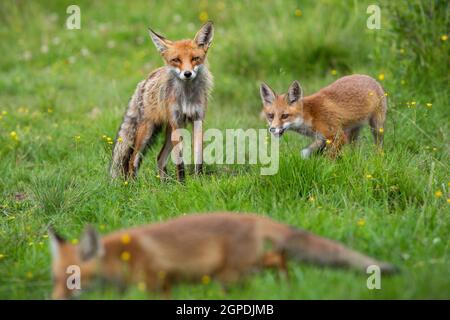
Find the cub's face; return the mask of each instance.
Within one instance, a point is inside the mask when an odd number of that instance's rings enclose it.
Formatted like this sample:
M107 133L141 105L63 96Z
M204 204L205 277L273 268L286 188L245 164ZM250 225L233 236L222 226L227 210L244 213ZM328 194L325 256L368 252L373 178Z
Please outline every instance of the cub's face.
M300 115L299 110L302 104L302 91L300 86L297 81L294 81L286 94L278 95L266 84L261 84L260 92L263 104L263 113L265 116L269 126L269 130L275 137L279 137L287 130L301 125L303 121Z

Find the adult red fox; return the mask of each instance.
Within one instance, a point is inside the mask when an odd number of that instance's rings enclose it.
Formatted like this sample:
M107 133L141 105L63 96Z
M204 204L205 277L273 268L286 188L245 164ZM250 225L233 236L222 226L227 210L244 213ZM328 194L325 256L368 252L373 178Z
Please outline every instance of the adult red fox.
M166 178L166 167L169 155L174 147L174 153L178 180L184 180L184 170L181 138L176 130L184 127L187 122L193 122L195 173L200 173L202 169L202 143L203 139L202 124L206 112L208 96L212 87L212 76L208 69L206 56L213 39L213 22L207 22L200 29L193 40L170 41L150 29L150 35L153 42L160 53L166 65L153 71L145 80L139 83L130 101L122 123L119 129L115 142L110 170L110 174L114 178L119 176L132 177L136 175L144 150L155 138L156 133L165 125L165 141L157 159L159 174L162 180Z
M275 221L265 217L248 214L226 213L203 214L182 216L166 222L148 225L115 232L101 238L91 227L87 228L78 245L71 244L52 231L49 231L52 256L52 270L54 281L53 298L69 298L76 290L69 290L67 283L68 276L67 271L70 266L79 266L80 274L81 288L86 288L93 279L100 278L123 284L138 283L150 290L168 290L173 282L184 280L196 280L206 276L225 283L236 281L249 272L264 267L275 267L287 275L286 261L289 257L294 260L323 266L350 267L364 272L369 265L378 265L381 272L390 273L396 270L394 266L371 258L348 248L338 243Z
M292 130L313 138L314 142L300 152L303 158L308 158L312 153L323 150L329 143L330 147L330 154L333 158L338 155L342 145L347 142L352 142L356 140L364 123L369 122L376 144L382 147L384 127L387 108L385 92L379 83L371 77L364 75L351 75L343 77L326 87L311 95L304 97L302 89L298 81L293 81L286 94L278 95L265 83L261 84L260 91L263 104L263 113L266 117L270 127L269 131L275 136L279 137L287 130Z

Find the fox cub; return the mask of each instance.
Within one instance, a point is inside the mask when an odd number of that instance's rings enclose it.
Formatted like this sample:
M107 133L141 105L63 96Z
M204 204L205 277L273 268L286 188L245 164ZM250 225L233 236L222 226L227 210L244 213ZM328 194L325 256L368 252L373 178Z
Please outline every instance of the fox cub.
M119 129L114 146L110 173L113 178L120 176L131 177L135 176L142 158L144 150L155 138L156 133L165 125L165 142L157 158L157 163L159 174L162 180L167 177L166 167L169 156L173 148L177 172L177 177L180 182L184 179L184 169L181 138L176 129L184 128L187 122L193 122L195 173L200 173L202 169L202 162L203 136L202 123L206 112L208 96L212 87L212 76L208 69L207 58L207 52L212 43L214 30L212 22L206 22L192 40L171 41L151 30L150 36L166 65L153 71L147 78L139 83L130 101L122 123Z
M134 283L147 290L168 292L172 283L181 280L197 281L205 277L210 277L224 283L233 282L255 269L266 267L278 268L287 277L286 259L291 258L299 262L304 262L324 266L351 267L365 272L368 265L377 265L382 272L389 273L397 271L393 265L378 261L348 248L338 243L272 220L262 216L232 213L212 213L206 214L182 216L166 222L143 226L115 232L101 238L91 227L87 228L78 245L71 244L49 229L49 235L52 257L52 270L54 281L53 299L69 298L80 290L70 290L67 285L68 277L73 275L67 274L68 266L79 266L81 289L85 288L97 278L123 285Z
M387 103L385 93L379 83L371 77L364 75L351 75L340 78L330 85L309 96L303 96L303 91L298 81L293 81L286 94L278 95L265 83L260 86L260 93L263 104L263 113L266 117L270 127L270 131L274 136L279 137L287 130L292 130L313 138L314 142L301 151L302 158L307 158L315 152L321 151L327 147L330 151L330 156L334 157L338 155L343 144L355 141L358 137L361 127L368 122L371 128L376 144L382 147L384 127L387 108Z

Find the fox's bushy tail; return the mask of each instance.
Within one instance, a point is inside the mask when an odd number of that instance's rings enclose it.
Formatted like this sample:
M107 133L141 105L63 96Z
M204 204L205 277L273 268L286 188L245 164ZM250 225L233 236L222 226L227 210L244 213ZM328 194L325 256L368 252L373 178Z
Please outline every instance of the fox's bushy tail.
M128 177L129 162L133 149L134 142L139 121L141 116L140 113L140 103L142 87L144 83L144 80L138 84L134 94L130 100L126 111L115 140L110 167L110 174L113 179L120 177Z
M388 263L378 261L368 256L346 247L339 243L313 234L302 230L293 229L290 235L285 238L282 244L282 247L289 257L300 262L304 262L322 266L341 267L346 267L366 272L367 267L373 265L378 266L383 273L394 273L398 271L397 267Z

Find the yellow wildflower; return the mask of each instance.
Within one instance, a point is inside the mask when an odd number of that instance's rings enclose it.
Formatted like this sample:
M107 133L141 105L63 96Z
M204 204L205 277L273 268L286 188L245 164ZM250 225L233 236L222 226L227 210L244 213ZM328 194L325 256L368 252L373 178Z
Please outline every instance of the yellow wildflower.
M314 196L309 196L308 201L313 202L316 200Z
M360 219L357 221L357 225L360 227L363 227L365 225L366 221L364 219Z
M329 139L327 139L326 142L326 144L329 144L327 145L331 144L332 141Z
M128 181L124 181L123 184L125 186L129 185L128 184Z
M52 108L48 108L47 111L49 113L53 113L53 109Z
M26 276L28 279L32 279L33 278L33 274L31 272L27 272L26 275Z
M379 133L383 134L384 132L384 128L379 128Z
M381 82L382 81L385 79L385 75L382 73L381 72L378 76L378 78Z
M79 239L75 239L75 238L71 240L71 243L74 245L78 244L79 241L77 240Z
M331 71L332 76L333 75L337 75L337 70L333 69Z
M128 233L124 233L121 237L121 242L126 245L130 243L131 242L131 238L129 234Z
M138 290L141 291L146 291L146 283L144 282L139 282L138 285Z
M445 34L441 36L441 40L443 41L447 41L448 39L448 35Z
M435 197L438 198L442 197L443 194L442 191L439 190L435 192Z
M366 177L366 178L370 180L371 179L373 179L373 176L371 174L367 174Z
M202 22L206 22L207 21L209 17L207 12L205 11L201 11L203 12L200 12L199 16L199 20Z
M211 279L208 275L203 275L205 276L202 276L201 280L202 284L206 285L210 283Z
M6 256L4 254L0 254L0 260L4 258Z
M426 103L426 105L429 109L430 108L432 107L432 103Z
M19 139L17 133L15 131L11 131L10 134L11 139L15 141L18 141Z
M123 141L122 137L118 137L117 141L119 142L123 142Z
M131 255L130 252L126 251L123 251L121 254L120 258L121 260L126 262L130 260L131 259Z
M295 16L299 17L302 16L302 10L300 9L296 9L295 12Z

